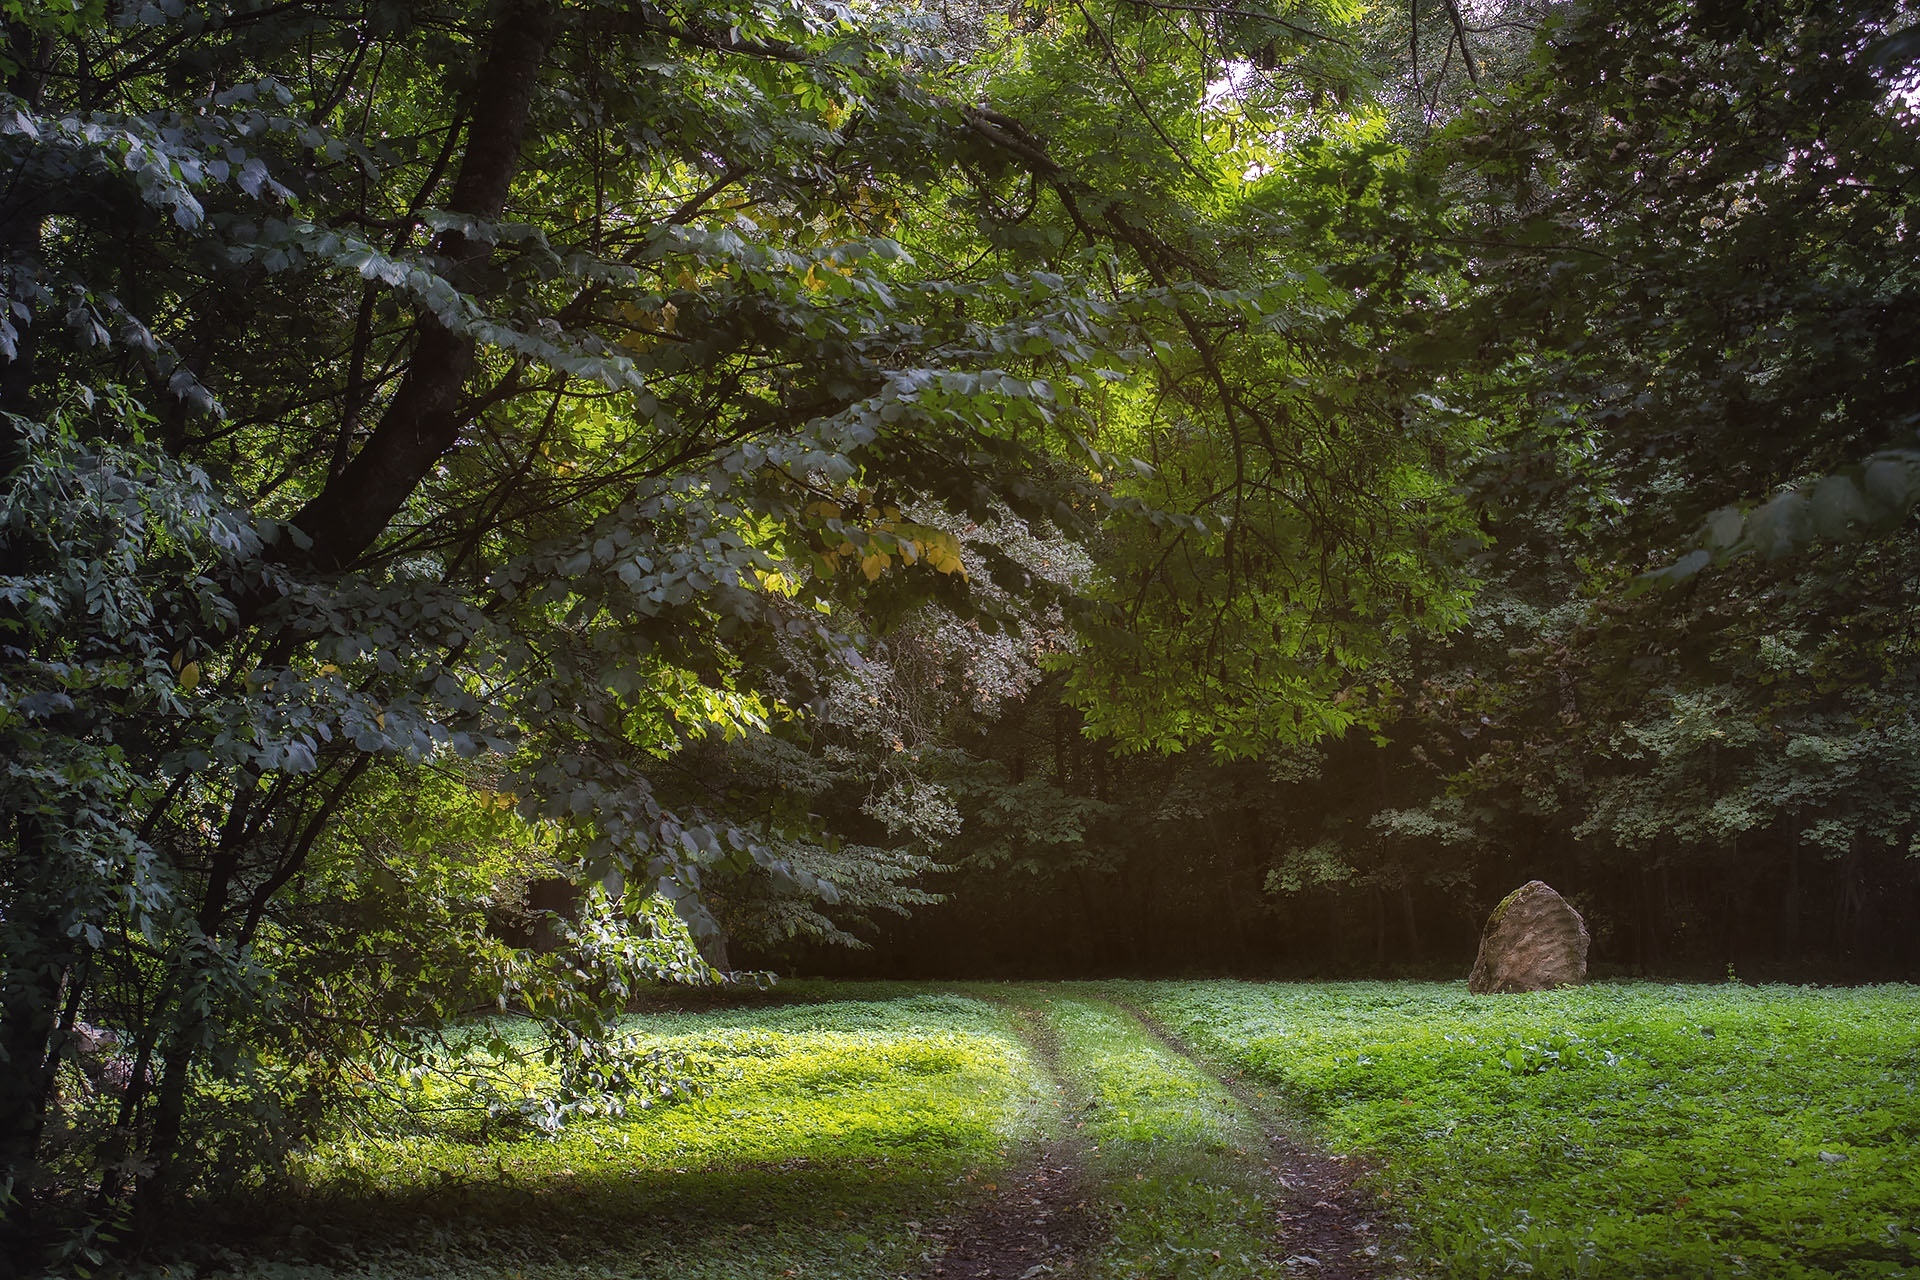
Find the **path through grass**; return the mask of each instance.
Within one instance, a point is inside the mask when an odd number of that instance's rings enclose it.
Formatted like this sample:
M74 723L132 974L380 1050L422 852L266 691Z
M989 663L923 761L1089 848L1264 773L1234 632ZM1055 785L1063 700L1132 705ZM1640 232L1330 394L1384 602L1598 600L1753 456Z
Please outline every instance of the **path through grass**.
M303 1163L300 1183L227 1252L200 1251L201 1274L300 1280L555 1280L587 1276L618 1280L918 1280L960 1256L996 1259L995 1280L1259 1280L1327 1272L1300 1261L1279 1226L1268 1108L1368 1166L1388 1234L1403 1223L1416 1273L1436 1277L1779 1277L1783 1280L1920 1276L1920 990L1608 985L1536 996L1471 998L1458 983L1267 984L1195 982L995 985L789 984L769 1000L633 1019L648 1045L681 1049L711 1068L708 1096L574 1125L557 1139L432 1127L406 1138L341 1135ZM1065 1251L947 1251L997 1196L1006 1202L1040 1184L1020 1170L1046 1152L1092 1224ZM1137 1005L1193 1047L1201 1063L1150 1035L1127 1009Z
M1082 1187L1106 1229L1106 1241L1084 1258L1074 1274L1102 1280L1251 1280L1288 1274L1275 1233L1277 1185L1267 1170L1263 1129L1210 1072L1158 1042L1130 1013L1081 986L1003 988L1003 997L1044 1022L1054 1041L1064 1112L1055 1122L1073 1133L1082 1157Z

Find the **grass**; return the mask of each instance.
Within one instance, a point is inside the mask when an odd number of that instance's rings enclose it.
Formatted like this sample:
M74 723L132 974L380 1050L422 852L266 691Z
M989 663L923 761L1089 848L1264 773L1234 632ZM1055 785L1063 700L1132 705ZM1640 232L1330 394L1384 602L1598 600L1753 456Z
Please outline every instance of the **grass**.
M1002 1008L979 1000L931 992L864 1000L858 987L817 991L796 983L789 1005L635 1017L628 1029L712 1063L711 1092L697 1099L568 1126L559 1136L483 1140L441 1135L339 1141L314 1154L302 1170L307 1228L229 1261L231 1272L260 1278L328 1276L545 1280L550 1277L891 1277L918 1269L935 1215L1002 1166L1033 1125L1035 1073Z
M1920 990L1607 985L1530 996L1470 997L1459 984L1139 983L1034 985L784 984L773 1000L632 1018L646 1046L678 1050L707 1075L706 1096L572 1125L554 1139L444 1128L409 1137L344 1136L308 1157L271 1230L225 1258L224 1273L254 1280L403 1277L413 1280L512 1280L788 1277L857 1280L921 1276L941 1247L932 1233L973 1199L990 1194L1031 1143L1051 1137L1075 1154L1106 1239L1081 1255L1076 1280L1254 1280L1290 1274L1275 1223L1262 1126L1213 1073L1237 1073L1247 1096L1370 1166L1370 1180L1427 1274L1450 1277L1920 1277ZM1207 1067L1161 1045L1126 1009L1143 1007L1194 1047Z
M1781 987L1609 985L1523 996L1472 997L1458 984L1377 983L1286 985L1206 982L1130 986L1133 996L1207 1055L1269 1086L1305 1113L1328 1144L1373 1160L1376 1185L1439 1273L1452 1277L1865 1277L1920 1276L1920 991L1910 986L1820 991Z
M1241 1280L1287 1274L1274 1252L1274 1184L1263 1168L1264 1133L1214 1076L1152 1038L1132 1015L1106 1001L1084 998L1072 991L1036 1002L1057 1041L1057 1065L1066 1086L1069 1126L1083 1145L1088 1189L1112 1235L1105 1247L1089 1261L1088 1272L1101 1280Z

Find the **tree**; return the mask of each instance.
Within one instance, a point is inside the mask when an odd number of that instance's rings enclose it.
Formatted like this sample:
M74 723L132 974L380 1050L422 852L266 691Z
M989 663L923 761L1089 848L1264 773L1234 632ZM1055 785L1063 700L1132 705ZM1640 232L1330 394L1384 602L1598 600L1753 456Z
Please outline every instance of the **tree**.
M1334 183L1293 180L1274 189L1322 218L1286 224L1329 231L1316 263L1404 243L1405 284L1349 334L1462 420L1444 474L1476 527L1455 530L1478 584L1454 631L1382 628L1364 679L1330 662L1324 677L1343 691L1339 741L1264 746L1253 807L1232 798L1250 781L1237 765L1076 759L1048 740L1052 705L1022 709L989 748L1010 779L979 806L981 873L954 884L955 898L1001 902L994 866L1048 867L1034 919L1080 907L1084 870L1094 935L1069 964L1221 957L1319 972L1339 963L1414 961L1470 946L1482 912L1516 883L1537 874L1578 895L1606 961L1642 967L1885 973L1914 963L1904 920L1920 900L1904 793L1909 761L1908 581L1913 500L1911 175L1910 16L1894 7L1612 5L1513 10L1474 20L1490 31L1541 19L1537 41L1480 58L1477 87L1455 82L1436 108L1390 111L1386 126L1410 158L1378 181L1405 204L1315 198ZM1456 59L1460 32L1426 8L1365 29L1375 48L1404 50L1408 16ZM1166 795L1200 795L1218 833L1163 817ZM1000 854L994 803L1013 804L1035 836ZM1296 175L1365 148L1288 151ZM1219 942L1237 910L1259 922L1238 949ZM1274 896L1247 906L1246 865L1261 867ZM1097 801L1102 825L1049 822ZM1070 781L1045 797L1028 796L1035 773ZM1200 752L1235 737L1197 732ZM1315 329L1312 355L1341 349ZM1094 715L1135 705L1117 695Z
M21 1232L55 1069L114 969L135 1066L119 1123L149 1206L174 1184L195 1081L233 1069L268 1023L237 1012L276 993L257 968L266 933L310 891L333 819L402 772L491 750L513 761L502 785L527 820L559 828L583 877L618 871L636 899L664 885L698 922L701 878L760 860L793 879L769 814L716 812L661 764L690 736L738 733L780 712L752 686L783 644L845 647L830 608L888 566L895 592L965 594L919 552L940 542L869 511L861 492L1049 506L1017 426L1045 426L1055 410L1002 368L1003 315L1036 288L1022 279L954 290L920 272L893 238L898 202L942 173L951 145L901 32L803 8L765 7L717 29L701 13L600 5L318 5L95 11L59 28L16 21L9 159L21 177L0 216L11 284L6 542L7 971L4 1151ZM1022 328L1071 320L1082 304L1069 294Z
M650 895L672 900L697 931L772 887L831 903L827 866L884 905L919 856L839 837L779 798L770 773L727 791L688 766L699 743L790 739L860 641L945 618L992 632L1072 593L973 528L1010 523L1115 548L1102 596L1110 679L1174 695L1142 724L1106 723L1140 745L1219 737L1229 748L1338 723L1336 682L1301 657L1332 641L1357 665L1410 598L1442 624L1459 599L1444 541L1459 519L1436 479L1451 416L1427 414L1408 441L1395 388L1368 389L1366 325L1397 289L1397 172L1379 147L1321 149L1307 205L1378 204L1378 251L1344 265L1361 308L1344 311L1308 255L1241 256L1276 229L1283 193L1239 179L1292 99L1277 80L1224 107L1202 90L1223 59L1318 37L1286 16L1090 7L984 43L966 68L885 16L783 2L732 10L587 1L239 3L8 13L11 78L0 141L16 179L0 201L0 247L8 282L0 559L6 976L0 1141L14 1242L33 1237L45 1121L82 1022L109 1015L127 1043L128 1081L96 1149L69 1153L103 1203L132 1190L144 1220L216 1161L195 1100L216 1079L261 1089L262 1116L298 1129L286 1055L324 1062L325 1017L288 1030L294 979L355 968L353 913L389 943L441 923L487 956L476 899L438 908L390 883L473 883L447 867L408 881L367 822L431 769L460 831L506 802L577 883L610 883L633 921ZM420 993L332 1046L432 1027L488 994L581 1018L634 967L679 965L613 935L581 936L594 973L578 991L513 961L478 987L422 964ZM1199 646L1249 661L1183 687L1165 681ZM1298 627L1262 614L1297 600ZM1281 391L1324 373L1328 391Z

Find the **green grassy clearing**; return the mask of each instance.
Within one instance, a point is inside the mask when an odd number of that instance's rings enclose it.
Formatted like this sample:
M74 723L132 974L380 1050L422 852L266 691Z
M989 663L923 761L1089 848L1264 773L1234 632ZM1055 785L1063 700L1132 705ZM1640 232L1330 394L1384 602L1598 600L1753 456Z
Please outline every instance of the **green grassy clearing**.
M708 1096L569 1127L556 1139L432 1130L409 1138L342 1137L306 1159L297 1197L275 1208L286 1225L227 1271L251 1277L554 1280L561 1276L890 1278L920 1274L935 1249L927 1231L998 1180L1032 1140L1066 1135L1110 1240L1082 1256L1079 1280L1285 1276L1260 1125L1208 1072L1156 1042L1114 999L1143 1006L1223 1070L1233 1070L1336 1150L1364 1155L1388 1209L1433 1276L1672 1277L1920 1277L1920 990L1610 985L1533 996L1474 999L1459 984L1190 982L1030 985L784 984L777 1001L632 1018L646 1045L677 1048L711 1068ZM1051 1049L1057 1076L1022 1039L1038 1035Z
M650 1046L671 1046L712 1062L711 1092L705 1097L569 1126L557 1138L442 1135L339 1141L314 1154L302 1169L311 1236L287 1235L267 1257L233 1258L233 1273L259 1277L329 1276L540 1280L586 1276L706 1278L899 1276L920 1268L926 1229L956 1198L988 1180L1032 1131L1038 1078L1003 1008L952 994L794 984L783 993L797 1003L632 1018ZM300 1262L301 1254L327 1256L327 1265Z
M1557 1277L1920 1277L1920 991L1910 986L1818 991L1786 987L1610 985L1525 996L1473 998L1458 984L1370 983L1306 985L1198 982L1119 985L1203 1053L1268 1085L1305 1113L1329 1146L1373 1159L1378 1190L1413 1233L1435 1271L1453 1278L1522 1274Z

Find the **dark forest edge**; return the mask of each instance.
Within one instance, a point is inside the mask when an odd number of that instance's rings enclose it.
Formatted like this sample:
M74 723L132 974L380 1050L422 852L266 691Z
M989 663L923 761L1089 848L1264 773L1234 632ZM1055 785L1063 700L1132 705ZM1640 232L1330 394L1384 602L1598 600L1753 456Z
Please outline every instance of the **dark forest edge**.
M1463 965L1478 918L1520 879L1547 878L1588 914L1600 962L1624 970L1866 978L1920 971L1920 724L1914 719L1917 451L1913 15L1901 5L1178 5L1122 0L915 10L586 0L82 3L3 4L0 379L0 1164L7 1259L140 1245L183 1200L272 1185L292 1153L368 1110L368 1070L439 1082L475 1117L547 1131L695 1089L681 1060L639 1051L617 1015L648 982L757 983L765 971L1347 971ZM476 1034L476 1014L526 1016L535 1040ZM552 1070L534 1096L507 1086L533 1060Z

